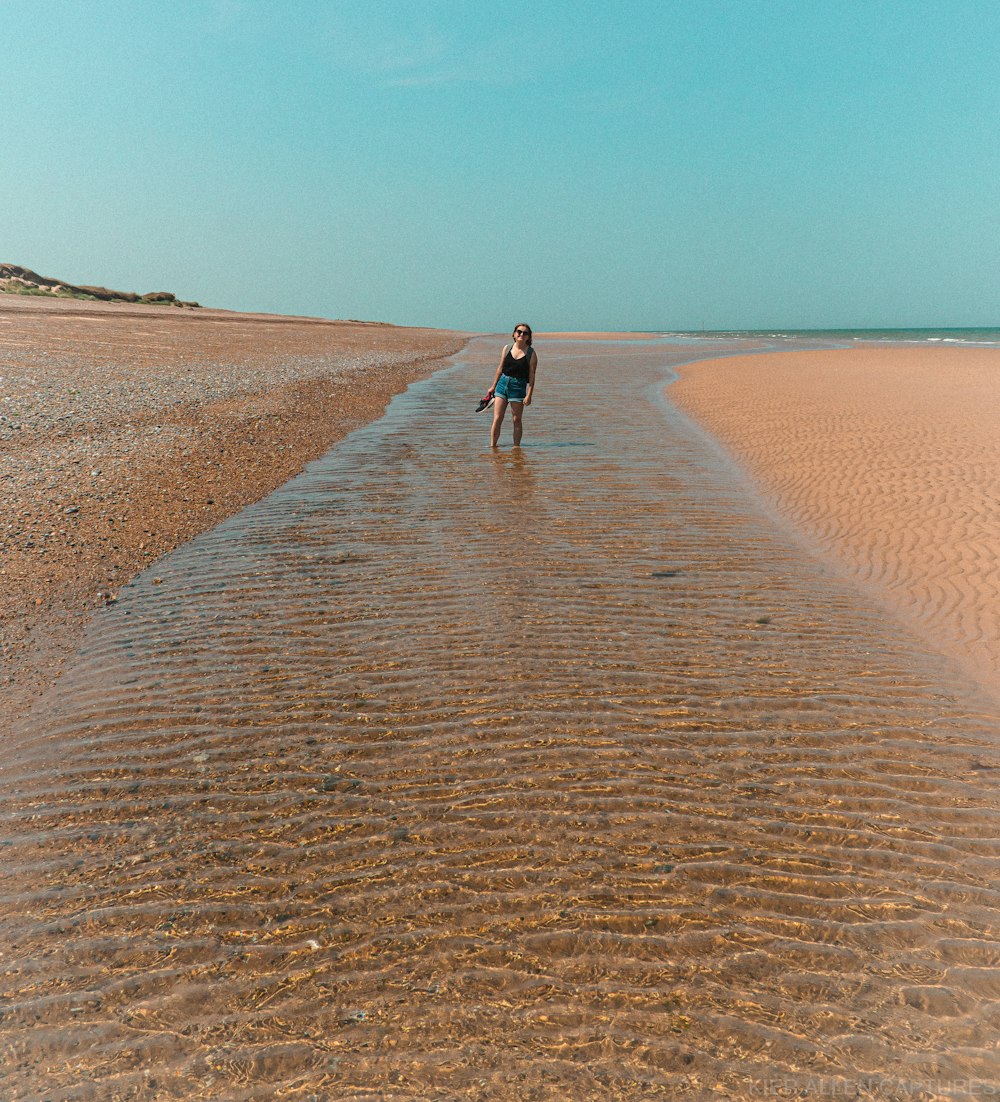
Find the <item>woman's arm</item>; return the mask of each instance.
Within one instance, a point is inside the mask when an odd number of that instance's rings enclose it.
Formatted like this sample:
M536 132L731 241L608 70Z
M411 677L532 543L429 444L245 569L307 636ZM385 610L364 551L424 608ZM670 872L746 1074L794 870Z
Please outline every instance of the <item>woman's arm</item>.
M529 376L527 389L524 404L530 405L533 393L537 363L537 356L532 348L529 352Z

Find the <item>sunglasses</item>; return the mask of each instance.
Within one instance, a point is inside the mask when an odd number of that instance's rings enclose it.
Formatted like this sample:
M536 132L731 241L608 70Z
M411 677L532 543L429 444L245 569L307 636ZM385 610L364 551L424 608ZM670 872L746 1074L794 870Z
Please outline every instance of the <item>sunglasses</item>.
M526 335L525 336L529 335L530 330L521 329L516 329L513 334L516 336Z

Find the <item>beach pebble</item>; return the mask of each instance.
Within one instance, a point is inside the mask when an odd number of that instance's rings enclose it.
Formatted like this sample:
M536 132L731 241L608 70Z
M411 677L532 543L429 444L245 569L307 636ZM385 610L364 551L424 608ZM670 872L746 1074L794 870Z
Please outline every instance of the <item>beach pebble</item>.
M5 507L0 518L0 637L6 681L0 699L0 729L10 708L20 710L37 685L43 659L28 629L44 621L76 637L85 613L110 596L106 577L113 556L116 587L146 569L151 561L277 487L356 425L380 416L388 399L461 347L466 338L454 333L345 322L260 318L245 314L238 325L204 325L213 313L150 316L150 309L86 304L84 326L72 316L78 305L60 300L49 305L5 295L0 311L5 341L0 399L0 479Z

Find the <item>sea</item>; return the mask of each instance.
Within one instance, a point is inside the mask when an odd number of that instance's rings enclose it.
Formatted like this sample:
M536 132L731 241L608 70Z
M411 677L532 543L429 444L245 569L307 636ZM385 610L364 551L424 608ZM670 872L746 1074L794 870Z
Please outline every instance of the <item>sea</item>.
M902 344L943 344L994 347L1000 347L1000 328L988 327L971 327L967 328L895 328L873 329L777 329L681 332L670 334L685 339L750 339L801 342L821 342L834 345L867 342Z

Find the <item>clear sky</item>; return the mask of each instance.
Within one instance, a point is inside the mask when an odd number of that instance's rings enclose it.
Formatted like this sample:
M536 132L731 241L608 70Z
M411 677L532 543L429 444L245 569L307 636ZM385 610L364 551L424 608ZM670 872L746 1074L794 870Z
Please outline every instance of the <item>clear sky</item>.
M0 258L59 278L143 292L163 289L213 306L495 331L525 319L537 329L614 329L1000 325L1000 0L348 0L174 0L169 4L74 0L0 0Z

